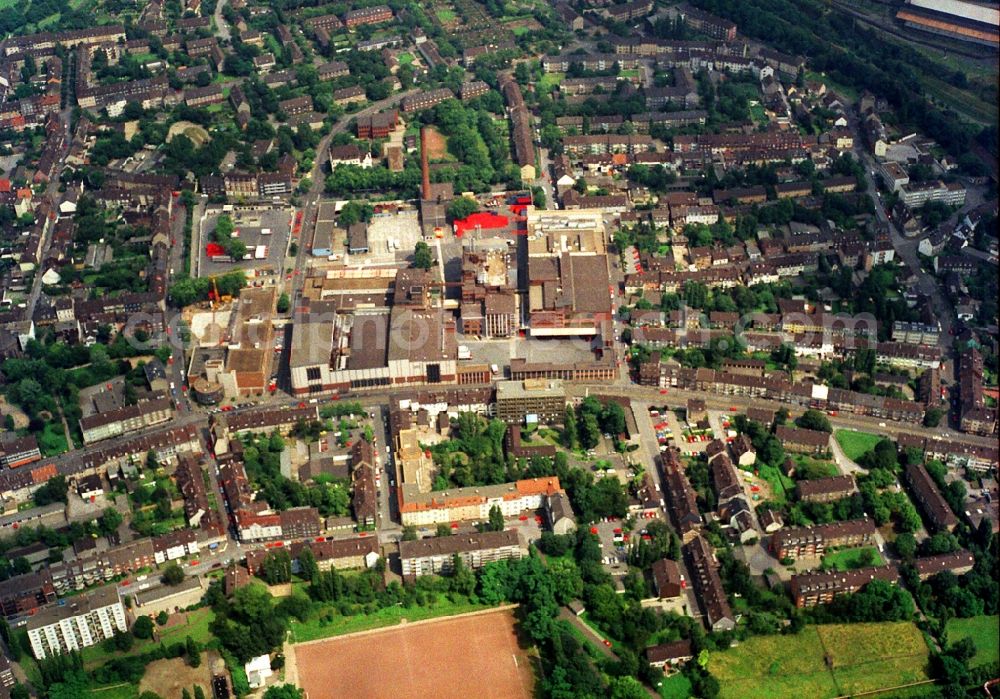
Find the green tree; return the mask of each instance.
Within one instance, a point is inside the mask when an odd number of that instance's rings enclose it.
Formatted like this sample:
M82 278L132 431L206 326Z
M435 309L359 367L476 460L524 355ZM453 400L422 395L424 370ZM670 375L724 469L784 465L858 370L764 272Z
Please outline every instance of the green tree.
M98 525L100 532L106 536L114 533L123 522L123 516L115 509L109 506L103 512L101 516L98 520Z
M204 691L200 685L194 685L194 699L206 699Z
M191 636L187 636L185 640L185 653L187 657L187 661L190 667L195 668L199 667L201 663L201 647Z
M300 575L303 579L311 581L317 578L319 570L314 554L310 548L306 545L299 554L298 558Z
M556 558L549 562L548 567L553 583L553 591L557 600L560 604L565 605L571 601L580 597L583 593L583 580L577 565L571 558Z
M452 530L449 524L443 523L439 523L436 528L436 537L446 537L452 535Z
M447 217L449 221L461 220L466 218L479 210L478 204L474 199L465 196L461 196L455 198L449 205L447 209Z
M433 264L433 256L430 248L424 241L418 241L415 247L413 267L429 271Z
M609 695L610 699L645 699L647 695L646 691L642 684L635 678L631 676L613 677L609 686Z
M186 688L182 688L182 692L181 699L192 699L192 696L189 690L185 687Z
M489 530L494 531L503 531L505 526L503 514L499 506L497 505L492 505L489 511Z
M152 639L154 626L152 621L149 616L143 615L138 617L133 625L132 632L135 637L141 639Z
M161 610L157 615L156 619L156 623L161 626L165 625L169 619L169 614L165 610Z
M271 686L264 694L264 699L302 699L303 693L301 689L289 684Z
M124 631L126 632L117 632L113 637L113 645L116 650L122 652L127 652L133 648L135 637L130 632Z
M277 300L276 309L278 313L285 313L289 311L291 306L290 296L286 293L282 293Z
M582 431L580 429L580 442L582 447L586 449L591 449L597 446L599 442L601 433L598 421L597 416L588 412L583 415Z
M417 531L415 525L405 525L402 530L402 541L413 541L417 539Z
M940 424L941 420L945 413L942 409L935 407L931 407L926 410L923 420L923 425L926 427L936 427Z
M185 574L182 568L176 563L170 563L163 569L162 579L164 583L171 586L175 586L181 584L185 578Z
M474 593L476 586L476 578L474 573L465 563L458 554L453 554L452 569L449 586L452 591L466 596L470 596Z
M823 412L813 409L809 409L795 421L800 428L815 430L830 433L832 432L832 427L828 418Z
M566 406L562 436L563 445L568 449L573 450L577 448L579 442L576 413L572 406Z

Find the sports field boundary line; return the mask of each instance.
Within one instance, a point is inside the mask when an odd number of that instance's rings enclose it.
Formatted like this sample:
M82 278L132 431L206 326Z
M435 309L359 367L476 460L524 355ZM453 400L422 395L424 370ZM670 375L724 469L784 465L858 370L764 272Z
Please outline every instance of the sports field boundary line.
M315 644L323 643L333 640L353 638L377 634L386 631L436 623L454 619L478 616L517 609L520 604L506 604L481 610L437 617L410 622L403 619L398 623L360 631L330 636L323 638L289 644L290 648L302 647Z

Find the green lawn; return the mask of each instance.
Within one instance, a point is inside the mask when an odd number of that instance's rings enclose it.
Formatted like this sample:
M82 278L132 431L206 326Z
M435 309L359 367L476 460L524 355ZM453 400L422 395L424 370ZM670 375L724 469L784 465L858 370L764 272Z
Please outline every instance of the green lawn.
M753 121L757 123L766 123L768 120L763 106L759 104L749 106L750 115Z
M304 623L292 619L291 630L293 642L303 642L377 628L398 625L403 618L409 622L454 615L491 608L490 606L466 601L454 603L443 597L431 605L424 607L392 607L379 610L371 614L361 614L349 616L334 616L324 624L318 616Z
M691 695L691 683L685 675L677 673L669 677L664 678L659 689L660 696L664 699L688 699Z
M807 472L810 478L814 478L831 477L841 475L839 469L835 463L820 459L816 459L804 454L796 454L791 457L797 465L796 480L801 480L805 477L799 474Z
M132 649L126 653L112 652L105 651L102 644L86 648L81 652L86 669L92 669L113 658L130 656L140 654L150 649L161 641L168 644L182 642L188 636L202 644L208 643L212 638L209 629L209 625L215 616L210 608L202 608L189 613L187 624L169 627L156 626L159 636L159 640L136 640ZM112 694L113 698L117 699L117 694Z
M825 567L832 568L842 571L857 569L866 566L861 560L863 552L870 551L873 557L873 562L866 565L871 565L880 566L885 564L884 560L876 547L860 547L862 548L845 549L826 554L822 560Z
M547 94L554 90L561 82L566 75L562 73L545 73L537 83L537 87L540 93Z
M454 10L444 8L436 10L435 14L438 20L443 24L451 22L455 20L457 16Z
M969 665L976 666L999 662L1000 660L1000 616L980 616L964 619L950 619L947 623L946 627L949 643L953 644L957 641L970 636L975 643L977 651Z
M37 438L40 450L43 456L51 456L63 453L68 451L68 446L63 425L61 421L55 421L46 424L42 433Z
M411 53L403 52L397 56L400 65L408 65L413 63L414 57Z
M856 461L860 456L869 451L883 438L880 435L852 430L836 430L834 436L838 444L849 459Z
M826 699L852 693L865 692L926 679L928 652L921 633L910 621L900 623L809 626L796 636L773 636L753 637L734 648L710 654L708 669L720 681L722 699L796 699L803 697Z
M794 492L795 485L794 481L786 476L776 467L768 465L762 465L758 468L760 477L769 483L772 491L772 500L780 504L786 501L790 495Z

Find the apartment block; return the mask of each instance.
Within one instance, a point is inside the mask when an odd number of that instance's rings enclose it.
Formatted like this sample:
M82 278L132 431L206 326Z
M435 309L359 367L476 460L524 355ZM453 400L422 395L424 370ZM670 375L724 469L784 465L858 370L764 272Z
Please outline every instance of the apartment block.
M787 529L776 532L771 538L770 549L777 559L822 556L827 547L855 547L870 544L875 541L876 529L872 521L867 518L831 523L809 527L800 527Z
M65 605L46 608L30 618L26 627L34 656L41 659L93 646L106 639L113 637L115 633L128 631L125 609L116 586L109 586L69 599Z
M528 379L521 381L502 381L497 383L496 404L496 414L498 418L508 423L540 422L548 424L561 422L565 413L566 403L566 391L561 379Z
M400 542L400 556L403 577L411 579L422 575L448 573L453 569L454 559L456 554L469 569L478 569L489 563L502 560L516 560L526 556L526 546L515 529L496 532L484 532L431 538Z
M895 584L899 578L898 568L891 566L870 567L846 571L812 572L791 576L791 593L797 607L810 607L822 604L827 604L839 595L855 593L873 580L881 580Z

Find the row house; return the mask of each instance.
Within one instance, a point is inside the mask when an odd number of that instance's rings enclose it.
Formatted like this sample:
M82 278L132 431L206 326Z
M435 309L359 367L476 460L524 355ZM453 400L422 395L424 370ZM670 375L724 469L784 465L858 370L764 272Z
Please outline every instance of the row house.
M404 113L410 113L430 108L442 102L455 96L453 92L448 88L441 88L433 90L424 91L415 95L411 95L404 98L401 103L401 108Z
M921 510L934 529L941 531L951 531L957 526L958 521L949 504L941 494L936 484L923 464L915 463L907 466L905 471L906 479L911 491Z
M54 587L61 594L109 581L118 576L135 572L144 568L151 568L156 564L152 539L143 538L132 542L108 548L102 551L94 548L79 552L73 560L56 563L49 567Z
M655 149L655 144L652 138L642 135L598 134L596 135L588 135L566 136L563 140L564 149L571 155L614 153L625 153L634 154Z
M846 571L810 572L792 576L790 586L793 599L797 607L804 608L829 603L837 596L856 593L873 580L879 580L895 584L899 581L899 572L895 565L869 567Z
M967 550L963 549L958 551L918 558L914 562L919 579L924 580L943 572L948 572L956 576L964 575L974 568L976 561L974 555Z
M702 526L702 519L697 506L697 496L686 476L676 450L669 449L661 456L661 465L667 509L675 526L680 533L684 541L689 541L696 536L696 532Z
M770 549L774 556L780 560L788 558L793 559L804 557L821 557L828 548L865 546L875 542L877 531L872 521L866 518L837 522L809 527L800 527L785 529L777 532L770 538Z
M172 401L168 398L159 398L113 410L104 412L80 419L80 427L85 444L91 444L95 442L152 426L170 420L174 414Z
M684 546L683 551L696 595L704 613L706 626L713 631L723 631L732 630L736 624L735 616L729 604L718 570L718 565L711 545L699 534Z

